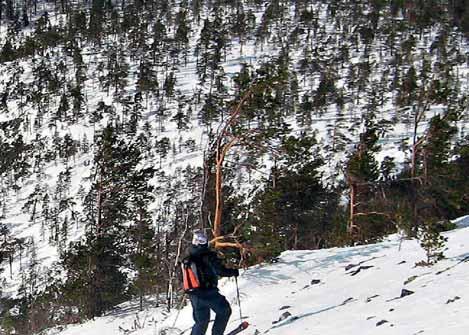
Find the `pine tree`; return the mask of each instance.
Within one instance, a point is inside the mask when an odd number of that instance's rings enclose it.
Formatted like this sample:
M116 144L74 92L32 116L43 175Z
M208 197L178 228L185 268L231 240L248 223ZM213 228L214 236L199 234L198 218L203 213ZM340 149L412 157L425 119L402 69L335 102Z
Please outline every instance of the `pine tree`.
M70 118L72 122L77 122L83 115L83 111L82 107L85 102L85 98L82 90L83 90L82 86L78 85L76 86L71 87L70 91L70 95L72 99L72 113L73 111L71 118Z
M59 105L56 112L54 117L51 119L56 123L57 121L62 122L68 118L68 112L70 108L67 95L65 93L61 96L60 100Z
M120 149L125 150L125 148L120 147L113 129L107 126L102 133L95 157L95 166L97 177L87 198L96 200L91 207L85 206L87 210L88 229L84 241L74 244L70 251L63 255L63 263L68 273L75 272L78 276L68 276L64 292L69 295L79 294L79 307L83 314L89 317L98 316L111 307L124 300L125 295L126 277L120 268L124 263L124 247L122 243L124 230L125 214L128 209L125 205L124 192L115 189L123 186L121 180L125 163L120 161L126 157L120 157ZM78 292L72 292L78 284L84 288Z
M88 29L87 35L90 40L97 44L101 44L101 40L104 28L103 25L105 21L104 18L105 13L104 12L104 0L93 0L92 3L90 14Z
M142 93L144 93L148 103L148 97L150 92L155 92L158 87L158 82L156 72L153 67L152 63L145 59L143 59L140 63L137 81L136 85L138 90Z
M176 15L176 26L177 24L175 35L175 40L177 47L178 52L185 50L184 54L185 63L187 63L187 47L189 42L190 26L190 22L188 22L188 14L186 10L182 8Z
M426 140L423 149L424 171L424 175L427 180L432 179L445 178L448 170L448 165L450 158L452 145L451 140L457 132L457 128L453 125L451 125L452 118L455 115L447 114L443 116L437 115L431 119L429 128L426 135Z
M421 247L425 250L426 256L426 260L417 263L416 265L422 265L429 266L435 263L444 258L443 251L447 238L441 235L442 227L442 223L430 219L430 220L425 223L419 237Z
M153 222L148 209L149 204L152 199L151 194L152 189L147 184L148 179L153 176L153 169L147 169L134 176L130 186L133 192L132 197L132 211L134 212L133 223L129 231L131 238L132 249L130 256L133 266L136 271L136 276L134 279L133 284L137 290L140 301L140 310L143 310L143 299L146 294L152 293L158 283L156 280L158 276L158 265L156 251L155 232L152 226Z
M347 183L350 191L349 206L349 225L348 229L352 239L360 241L368 241L377 238L392 231L394 227L388 213L373 208L378 199L375 192L380 175L380 171L378 162L375 157L376 153L381 149L377 141L385 132L387 124L382 124L375 121L375 115L372 113L366 118L363 132L360 135L360 139L354 151L350 154L347 162L346 171Z
M0 52L0 62L6 62L14 60L16 57L16 52L10 40L6 40Z
M466 177L466 171L469 171L469 135L457 142L453 151L455 158L451 168L453 172L450 180L451 198L454 200L450 201L455 204L455 208L454 217L459 217L465 215L465 213L469 212L469 181Z
M291 249L317 249L327 245L332 226L330 225L332 209L338 206L338 194L322 183L320 169L325 163L316 153L318 142L313 138L303 134L298 138L292 136L283 138L281 148L282 156L277 160L263 189L257 192L254 202L253 214L250 220L255 232L250 237L255 248L258 249L257 256L264 258L276 257L281 251Z
M418 211L419 223L418 228L419 238L423 247L427 253L427 263L431 264L439 260L442 254L439 250L444 246L445 239L439 234L444 230L444 226L441 222L447 220L455 215L458 201L454 201L452 190L447 184L451 184L452 174L452 169L450 163L452 151L452 139L456 133L456 128L451 125L453 114L449 112L443 116L437 115L432 118L430 122L429 128L424 139L422 161L422 175L424 182L422 185L417 185L418 196L416 200L416 204Z
M64 266L68 273L75 272L77 276L68 278L64 290L69 298L78 295L79 309L88 317L98 316L126 298L129 282L121 268L126 262L126 256L130 255L138 275L134 283L141 298L154 286L154 280L149 275L155 268L152 252L152 238L151 221L147 207L151 198L151 189L147 183L153 175L153 169L137 169L142 157L138 146L127 143L117 136L115 128L107 126L100 136L94 160L95 180L84 202L86 216L87 230L85 239L73 245L70 251L64 254L62 258ZM76 285L84 285L83 289L75 292ZM127 227L130 223L130 233Z
M134 97L134 100L132 106L128 123L128 133L134 135L137 133L139 123L142 119L142 112L143 108L142 103L142 94L139 92L137 92Z
M176 77L174 72L172 70L165 78L163 85L163 89L167 97L173 97L175 93L176 81Z

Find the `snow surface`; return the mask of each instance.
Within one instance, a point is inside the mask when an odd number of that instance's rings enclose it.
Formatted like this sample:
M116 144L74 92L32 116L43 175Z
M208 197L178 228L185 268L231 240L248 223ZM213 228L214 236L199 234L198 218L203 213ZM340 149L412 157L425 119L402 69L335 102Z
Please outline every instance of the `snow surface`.
M455 221L460 228L444 234L448 239L445 259L430 267L414 266L426 257L417 240L403 240L397 235L391 236L381 243L347 248L337 248L312 251L285 251L276 263L255 266L244 271L239 279L243 317L252 325L242 334L302 335L319 334L324 335L365 334L467 334L469 323L467 316L469 312L469 282L467 278L469 271L469 215ZM119 334L158 335L176 322L176 326L189 335L192 323L191 307L186 305L179 313L176 309L168 314L161 308L150 308L142 312L137 312L137 304L127 303L108 315L81 325L70 326L66 329L50 331L46 335L114 335ZM234 279L224 279L219 288L231 303L233 312L228 329L235 328L240 322ZM410 290L413 294L400 298L403 289ZM165 334L178 334L170 331Z

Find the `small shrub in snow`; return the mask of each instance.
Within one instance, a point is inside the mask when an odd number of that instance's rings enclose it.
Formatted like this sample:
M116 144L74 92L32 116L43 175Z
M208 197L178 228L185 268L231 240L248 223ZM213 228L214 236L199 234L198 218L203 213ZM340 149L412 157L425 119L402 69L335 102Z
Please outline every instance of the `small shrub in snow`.
M420 232L419 235L420 244L426 253L426 259L416 263L416 266L429 266L434 264L440 260L444 258L443 250L447 241L447 238L441 235L442 227L443 226L441 222L431 220L425 223Z

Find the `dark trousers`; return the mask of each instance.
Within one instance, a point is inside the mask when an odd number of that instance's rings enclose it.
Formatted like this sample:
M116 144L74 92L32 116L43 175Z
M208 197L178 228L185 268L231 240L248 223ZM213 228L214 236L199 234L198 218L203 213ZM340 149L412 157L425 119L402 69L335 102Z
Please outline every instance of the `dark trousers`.
M216 315L212 330L212 335L223 335L231 314L231 309L229 304L225 297L219 293L217 289L211 289L209 290L200 291L190 294L190 299L193 310L193 316L195 323L192 329L191 335L205 335L210 319L210 310L214 311Z

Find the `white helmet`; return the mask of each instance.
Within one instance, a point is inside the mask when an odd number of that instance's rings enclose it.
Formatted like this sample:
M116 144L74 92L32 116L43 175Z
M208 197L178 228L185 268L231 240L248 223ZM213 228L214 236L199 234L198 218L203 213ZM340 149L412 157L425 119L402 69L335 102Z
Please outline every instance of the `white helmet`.
M202 230L195 230L193 234L192 244L197 246L198 245L204 245L208 244L208 238L204 231Z

